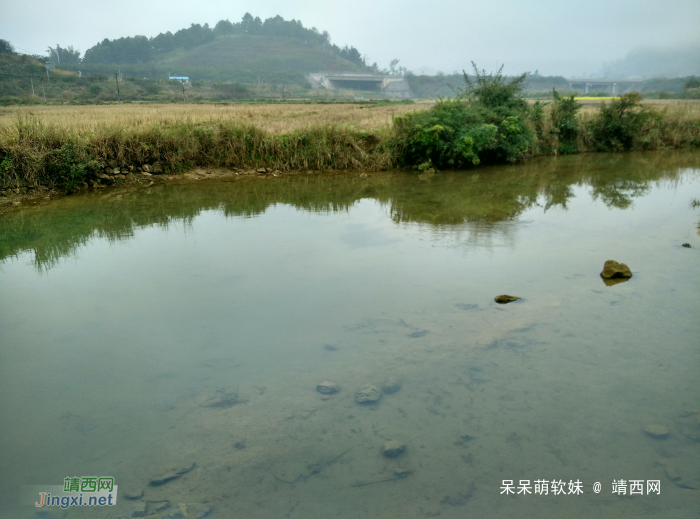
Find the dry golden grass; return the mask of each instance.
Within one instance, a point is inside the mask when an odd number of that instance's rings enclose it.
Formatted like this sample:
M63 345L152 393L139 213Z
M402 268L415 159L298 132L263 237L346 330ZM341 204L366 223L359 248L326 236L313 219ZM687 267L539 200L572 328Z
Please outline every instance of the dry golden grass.
M700 101L696 100L682 100L674 99L672 100L644 100L641 102L642 106L649 107L656 110L667 111L667 113L694 119L700 119ZM580 112L582 115L597 114L600 107L603 102L609 103L609 100L601 100L588 99L580 101L582 107Z
M131 128L188 123L200 124L217 123L252 125L275 134L288 133L292 131L328 125L337 125L360 131L375 131L390 125L393 117L407 112L428 109L434 102L419 102L411 105L374 106L366 104L301 104L221 105L129 104L125 105L41 106L0 107L0 130L16 123L18 115L31 116L44 124L57 126L68 130L81 132L95 130L104 126ZM656 109L663 110L677 119L700 119L700 100L645 100L642 104ZM585 119L597 113L602 100L582 100L581 116Z
M196 124L217 123L252 125L275 134L281 134L293 131L329 125L341 126L358 131L374 131L390 125L393 117L408 112L428 108L433 103L418 103L405 105L374 106L367 104L310 104L226 105L155 105L151 104L60 106L0 107L0 130L16 124L18 116L29 116L45 124L79 132L92 131L104 126L128 128L149 127L157 125L171 125L181 123L192 123Z

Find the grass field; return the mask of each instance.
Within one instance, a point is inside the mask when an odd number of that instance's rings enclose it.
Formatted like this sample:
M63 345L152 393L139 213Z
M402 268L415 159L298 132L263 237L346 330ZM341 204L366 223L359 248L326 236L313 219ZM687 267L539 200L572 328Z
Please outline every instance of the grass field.
M410 104L232 104L226 105L148 104L59 106L55 105L0 107L0 183L46 184L72 189L86 178L99 178L97 168L112 162L127 166L157 165L172 174L193 168L233 168L249 170L262 167L284 172L293 171L355 170L376 171L394 168L403 164L393 119L400 115L429 109L435 102ZM615 146L607 151L688 148L698 148L700 141L700 101L656 100L642 103L658 114L634 130L633 144ZM577 139L577 152L600 151L601 147L591 130L600 114L601 100L584 100L577 117L580 128ZM560 152L557 135L548 114L540 136L526 152L526 156Z
M407 105L335 104L277 104L197 105L151 104L58 106L54 105L23 107L0 107L0 133L16 125L18 118L31 117L42 123L77 132L94 131L100 127L110 127L140 128L161 125L222 123L226 124L251 125L276 134L280 134L307 128L331 125L343 126L360 131L376 131L391 124L393 117L400 114L429 107L432 103L426 102Z
M276 134L281 134L302 129L330 125L344 126L359 131L376 131L391 124L393 117L407 112L426 109L433 105L430 100L408 105L333 104L231 104L227 105L167 104L88 105L74 106L51 105L0 107L0 132L15 126L19 117L29 116L46 125L50 125L77 132L93 131L100 127L112 126L138 128L160 125L217 123L251 125ZM646 100L641 104L666 112L675 119L700 120L700 100ZM585 118L597 112L602 102L601 98L582 99L581 117Z

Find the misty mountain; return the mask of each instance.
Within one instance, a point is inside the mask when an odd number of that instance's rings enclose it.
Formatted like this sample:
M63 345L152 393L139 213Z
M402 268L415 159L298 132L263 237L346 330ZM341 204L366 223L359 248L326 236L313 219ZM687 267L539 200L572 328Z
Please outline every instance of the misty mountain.
M640 48L630 52L623 58L609 62L604 65L602 73L604 77L619 78L630 78L685 77L693 75L700 75L700 43L671 49L662 49Z

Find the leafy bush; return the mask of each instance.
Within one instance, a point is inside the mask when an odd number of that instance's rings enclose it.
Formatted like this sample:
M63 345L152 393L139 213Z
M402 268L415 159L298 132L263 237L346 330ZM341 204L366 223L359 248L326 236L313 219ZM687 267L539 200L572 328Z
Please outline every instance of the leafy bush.
M69 141L61 147L50 151L45 157L45 162L44 169L49 179L69 191L73 190L77 186L86 180L86 177L97 170L99 166L84 150Z
M91 94L95 96L99 95L103 90L102 86L98 84L91 84L88 89L90 93Z
M557 150L562 154L573 154L578 153L578 138L580 129L577 114L581 107L580 103L575 100L575 94L570 97L561 97L556 90L553 89L553 101L550 115L552 124L552 133L557 139L559 145Z
M588 125L588 130L595 149L599 151L618 151L631 150L635 145L635 139L639 136L644 134L644 126L655 117L653 113L640 106L641 96L636 91L622 95L617 99L612 100L610 104L603 103L598 114Z
M465 87L454 101L441 99L430 110L404 115L395 119L395 144L400 162L421 169L431 167L461 168L485 162L514 162L524 157L527 151L534 143L534 133L526 124L530 110L522 95L525 74L508 81L502 77L502 67L496 74L487 74L474 66L474 80L464 73Z
M696 78L695 76L690 76L685 82L683 86L684 90L695 89L700 88L700 78Z

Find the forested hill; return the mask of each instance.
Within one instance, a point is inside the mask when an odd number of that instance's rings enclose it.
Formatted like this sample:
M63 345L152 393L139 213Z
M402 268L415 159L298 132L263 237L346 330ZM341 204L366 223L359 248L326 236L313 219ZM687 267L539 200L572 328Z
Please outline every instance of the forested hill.
M368 71L372 69L355 47L339 47L331 43L329 33L307 28L298 20L288 21L279 16L263 20L247 13L239 23L222 20L214 26L194 24L174 33L168 32L149 38L145 36L126 37L112 40L106 39L86 51L83 58L72 63L63 62L62 66L86 72L109 73L117 66L123 73L149 77L162 76L170 72L202 79L234 79L245 82L256 81L271 82L289 80L303 81L303 73L325 70Z

